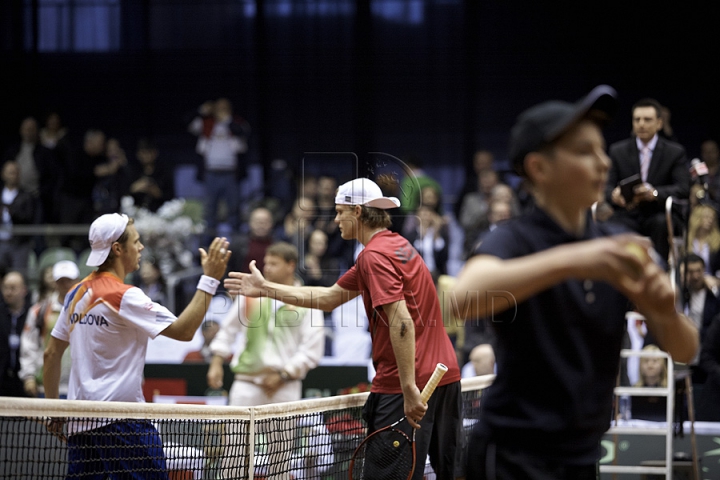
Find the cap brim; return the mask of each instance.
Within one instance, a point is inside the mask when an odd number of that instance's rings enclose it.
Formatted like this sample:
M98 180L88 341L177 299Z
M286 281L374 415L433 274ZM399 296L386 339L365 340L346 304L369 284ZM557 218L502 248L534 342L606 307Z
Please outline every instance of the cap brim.
M546 141L551 142L559 137L572 126L591 111L597 111L603 113L608 121L614 116L617 110L616 93L615 89L607 85L600 85L595 88L583 98L574 104L574 108L571 114L558 123L549 130L545 139Z
M110 247L100 250L92 250L86 262L86 266L98 266L102 265L105 260L106 260L108 256L110 251Z
M370 201L364 204L365 206L382 209L391 209L400 207L400 201L395 197L382 197Z

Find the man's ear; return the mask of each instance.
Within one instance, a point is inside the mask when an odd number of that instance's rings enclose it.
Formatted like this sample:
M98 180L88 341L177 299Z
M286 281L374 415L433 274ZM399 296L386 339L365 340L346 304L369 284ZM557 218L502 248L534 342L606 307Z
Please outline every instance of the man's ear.
M354 208L354 214L358 217L361 215L362 211L362 206L358 205L355 205Z
M547 156L539 152L529 152L524 159L524 169L532 184L536 184L538 180L541 180L547 173Z
M122 245L118 242L114 242L111 246L111 250L116 258L117 257L122 253Z

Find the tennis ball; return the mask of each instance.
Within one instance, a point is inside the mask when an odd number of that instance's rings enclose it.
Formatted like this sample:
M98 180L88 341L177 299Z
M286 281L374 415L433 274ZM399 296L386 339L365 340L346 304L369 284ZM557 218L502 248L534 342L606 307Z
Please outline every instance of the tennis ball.
M625 247L626 251L631 254L635 256L644 264L649 260L649 257L646 250L638 244L633 242L629 242Z
M393 443L393 447L395 447L395 448L399 447L400 443L399 441L395 440Z
M647 252L643 247L636 243L632 242L625 246L626 251L631 254L638 258L643 266L647 264L651 260ZM635 268L637 275L642 276L644 268Z

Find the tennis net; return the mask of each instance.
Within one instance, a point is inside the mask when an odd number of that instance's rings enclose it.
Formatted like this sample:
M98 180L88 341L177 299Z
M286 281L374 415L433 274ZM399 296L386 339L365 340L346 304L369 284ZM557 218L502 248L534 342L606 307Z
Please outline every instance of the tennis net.
M0 479L58 479L96 472L98 478L122 478L186 480L207 479L346 479L349 462L355 449L367 434L361 410L369 393L360 393L247 408L243 407L177 404L106 402L33 399L0 397ZM482 390L493 382L493 374L462 380L464 443L471 428L478 418ZM463 458L458 458L458 465L465 463ZM49 434L48 425L55 433Z

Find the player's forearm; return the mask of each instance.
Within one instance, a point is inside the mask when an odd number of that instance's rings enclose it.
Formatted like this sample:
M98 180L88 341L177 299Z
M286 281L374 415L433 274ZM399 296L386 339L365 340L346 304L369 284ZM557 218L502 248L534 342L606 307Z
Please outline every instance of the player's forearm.
M44 354L43 369L43 382L46 398L55 399L59 398L59 385L61 373L61 367L62 355L68 344L52 337L51 336Z
M477 256L469 260L461 272L451 293L457 301L458 309L457 315L461 318L477 318L499 313L509 309L514 309L516 305L570 277L572 273L568 263L568 254L558 249L551 249L535 254L508 260L486 255Z
M697 329L685 315L673 312L665 316L646 316L648 327L657 340L661 348L672 356L675 361L686 363L691 361L694 357L697 351L699 343L699 334Z
M410 315L406 308L389 308L386 305L384 308L389 320L389 326L390 338L398 369L398 373L401 386L403 393L416 386L415 375L415 335L414 324Z
M327 311L332 311L348 299L343 300L342 292L338 291L333 291L330 287L310 286L302 286L288 285L265 281L263 287L266 296L273 298L284 303L306 308L312 308Z
M59 398L59 386L60 370L59 365L51 364L46 363L43 368L43 386L44 384L45 397L51 399L55 399Z
M210 369L214 368L218 368L222 369L223 367L224 361L224 357L220 355L216 354L214 354L211 360L209 367Z
M188 341L192 340L197 330L200 326L206 314L212 299L212 295L204 291L197 289L191 301L188 305L178 317L177 320L167 327L161 334L180 341Z

